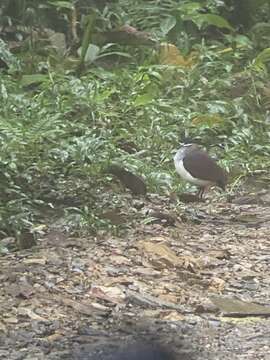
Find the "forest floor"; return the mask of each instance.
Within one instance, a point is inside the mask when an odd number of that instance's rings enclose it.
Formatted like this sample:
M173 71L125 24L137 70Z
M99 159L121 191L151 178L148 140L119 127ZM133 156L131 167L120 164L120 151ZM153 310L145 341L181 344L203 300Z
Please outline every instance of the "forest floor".
M34 248L6 255L1 258L0 277L1 284L0 303L0 359L87 359L94 355L98 359L107 359L113 350L139 339L149 340L153 338L167 345L177 353L184 352L187 359L203 360L208 359L270 359L270 190L265 188L252 194L242 195L228 202L222 196L216 197L213 192L209 193L205 202L175 205L175 200L149 194L147 200L127 196L127 213L136 214L134 221L121 236L102 235L82 238L71 237L60 228L52 225ZM159 212L159 216L148 216Z

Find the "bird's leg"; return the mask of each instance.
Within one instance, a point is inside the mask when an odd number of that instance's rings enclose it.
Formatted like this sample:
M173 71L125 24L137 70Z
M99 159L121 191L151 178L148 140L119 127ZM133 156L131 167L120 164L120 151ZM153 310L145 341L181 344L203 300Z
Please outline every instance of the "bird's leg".
M202 199L203 194L205 190L205 188L204 187L200 187L198 193L197 192L197 197L200 199Z
M199 186L199 188L196 195L199 199L200 197L201 188Z

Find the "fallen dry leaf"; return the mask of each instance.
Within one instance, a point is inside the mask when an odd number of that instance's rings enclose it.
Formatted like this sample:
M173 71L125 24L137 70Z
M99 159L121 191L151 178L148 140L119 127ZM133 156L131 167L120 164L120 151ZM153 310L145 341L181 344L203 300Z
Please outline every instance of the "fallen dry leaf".
M91 296L93 296L97 298L102 299L115 304L122 303L125 298L125 294L124 294L123 290L118 287L94 286L93 285L90 292Z
M159 299L161 299L163 301L169 302L177 304L178 302L178 297L176 295L172 294L159 294Z
M249 302L243 301L239 299L226 297L215 296L211 296L210 299L222 312L224 316L235 316L233 317L240 316L270 316L270 306L266 306Z
M63 334L59 333L56 333L52 334L46 337L46 340L49 342L53 342L57 341L63 337Z
M130 264L130 260L127 258L123 256L119 255L113 255L109 257L111 258L110 259L112 263L119 265L124 265L122 264L126 265Z
M222 279L217 277L213 277L211 280L209 288L210 291L216 291L220 293L224 291L226 282Z
M73 308L76 311L80 313L89 316L94 316L92 315L101 316L107 315L110 311L110 309L106 308L107 309L101 308L97 308L97 306L93 306L92 303L90 304L83 303L78 301L76 301L66 298L61 298L62 302L66 305Z
M0 322L0 330L1 332L6 334L7 332L7 328L3 322L1 320Z
M185 318L186 317L176 311L171 311L169 312L164 312L164 314L161 314L161 318L164 320L169 321L183 321Z
M23 260L23 263L27 265L45 265L47 261L47 259L45 258L27 258Z
M183 263L181 261L180 259L169 247L164 244L160 243L154 243L151 241L141 241L138 243L138 247L145 252L151 257L156 256L165 263L165 265L169 266L170 267L175 267Z
M43 322L47 321L47 319L43 317L42 317L35 313L32 309L24 307L25 308L21 308L20 306L18 313L19 314L24 316L28 316L30 319L39 321L43 321Z
M109 278L104 281L105 285L105 286L110 287L115 284L128 285L130 285L134 283L134 279L133 277L119 276L120 277L110 278Z
M16 324L20 321L15 317L9 317L2 320L7 324Z
M188 269L194 271L195 266L199 265L198 260L190 256L178 256L166 245L162 243L154 243L151 241L146 241L142 240L144 241L139 241L138 246L144 253L146 252L152 264L159 268L162 267L178 267Z
M197 54L193 52L192 52L186 57L182 56L179 49L174 45L169 43L162 43L160 46L160 53L159 55L160 63L166 65L171 65L190 68L191 67L195 65L196 63Z

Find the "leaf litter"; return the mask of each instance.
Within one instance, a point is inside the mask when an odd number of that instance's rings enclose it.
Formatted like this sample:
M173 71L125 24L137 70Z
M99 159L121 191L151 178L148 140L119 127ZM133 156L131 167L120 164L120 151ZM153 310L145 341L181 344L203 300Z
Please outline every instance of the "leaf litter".
M188 354L196 354L196 359L270 359L269 335L270 331L269 307L270 295L270 257L269 240L270 218L269 203L258 196L259 202L254 201L254 193L251 204L244 204L241 199L231 202L213 197L202 203L193 202L183 203L157 196L143 200L134 197L132 215L137 208L133 222L121 236L103 235L81 238L71 237L63 231L49 227L46 234L38 240L38 245L33 249L7 254L1 258L0 278L1 282L0 313L0 359L68 359L87 358L94 354L102 354L100 358L106 358L106 354L138 338L149 339L153 337L174 348L179 354L185 347ZM143 221L147 214L146 209L171 215L176 221L168 223L159 218L153 222Z

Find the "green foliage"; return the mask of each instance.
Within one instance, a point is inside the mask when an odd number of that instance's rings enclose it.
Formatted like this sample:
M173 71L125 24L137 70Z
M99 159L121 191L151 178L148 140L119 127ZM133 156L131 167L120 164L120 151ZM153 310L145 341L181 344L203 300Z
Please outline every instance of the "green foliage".
M122 1L118 1L124 10L133 20L134 24L143 29L151 29L156 32L156 35L160 38L168 37L168 39L172 39L180 41L175 34L176 33L182 37L184 32L189 31L191 35L198 35L196 28L200 29L203 27L214 26L218 28L224 28L232 31L233 28L226 19L219 15L211 12L217 10L217 7L209 6L209 13L205 1L192 2L185 0L179 4L179 1L173 0L167 0L158 2L150 0L146 2L143 2L143 12L141 11L142 1ZM193 27L189 26L192 21Z
M172 0L159 2L150 0L146 2L120 0L98 9L84 28L78 48L79 56L73 65L60 61L50 49L37 57L33 46L30 55L35 65L29 70L25 48L19 53L22 75L1 74L0 99L0 190L1 204L0 209L1 235L12 234L47 221L53 211L55 217L62 217L63 226L68 230L82 232L115 231L116 227L102 216L107 210L124 207L126 203L123 191L114 178L105 172L111 162L119 164L139 175L143 176L150 191L168 195L172 191L179 190L183 185L174 171L172 157L183 137L197 137L214 153L218 154L224 166L233 172L237 169L237 177L256 171L269 171L270 164L269 127L266 117L270 101L265 94L266 75L269 71L269 48L261 48L255 28L244 35L236 32L225 17L218 13L218 7L214 1L181 2ZM99 30L107 30L128 21L141 30L154 31L160 43L165 38L177 44L182 44L181 53L193 50L198 55L191 67L160 65L157 51L152 49L124 47L114 44L106 44L102 47L92 43L92 32ZM63 15L72 8L74 2L62 1L44 1L45 8ZM9 65L18 60L4 44L0 43ZM24 1L21 6L32 6L42 13L41 3ZM218 30L219 37L206 36L209 25ZM114 56L128 59L129 63L114 62ZM77 77L75 70L79 63L85 66ZM266 25L263 29L265 38L270 38ZM100 60L109 57L110 61L104 65ZM218 144L222 144L225 150L219 150ZM68 56L67 63L74 59Z
M85 28L82 40L82 45L80 50L81 64L87 59L85 59L87 52L89 52L88 59L89 60L90 58L91 62L95 60L97 55L99 51L98 47L94 48L93 47L96 45L92 45L92 47L89 45L91 41L92 34L96 19L96 14L97 13L93 12L92 13L86 16L84 20L85 26Z
M254 61L254 67L258 69L262 69L266 70L265 66L269 63L270 63L270 48L266 48L261 52L257 56Z
M221 28L227 29L232 31L233 29L233 28L226 19L218 15L212 14L201 14L197 16L194 19L198 25L201 26L204 24L216 26L217 28Z
M100 47L94 44L89 44L85 53L83 57L81 54L81 58L82 58L84 63L87 65L91 64L98 60L103 58L106 57L114 56L115 55L120 57L131 58L131 56L127 53L126 53L119 51L115 51L114 52L113 47L115 47L115 44L107 44L102 47ZM78 49L79 54L81 53L81 49Z
M12 54L8 48L7 44L0 38L0 60L1 60L6 64L9 69L9 72L15 72L21 70L21 66L19 60Z

